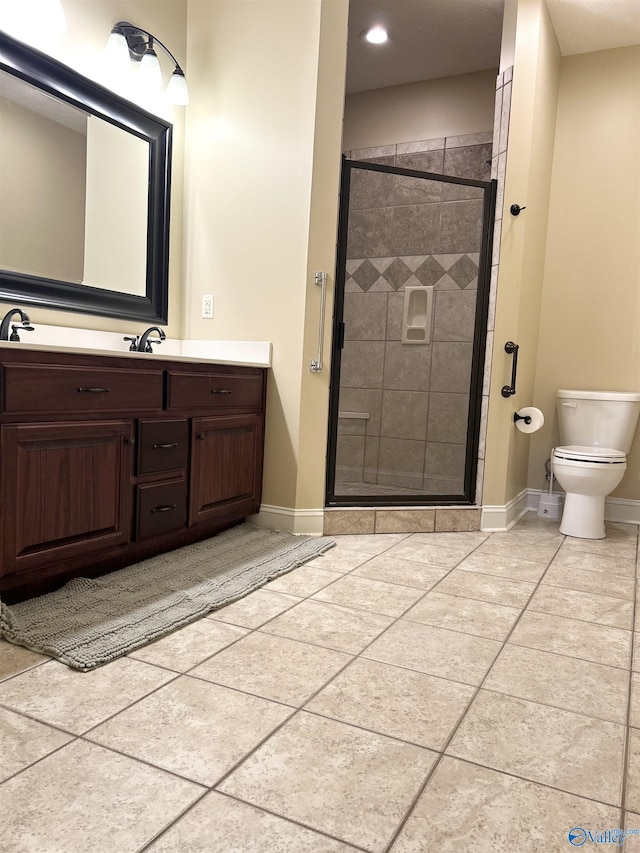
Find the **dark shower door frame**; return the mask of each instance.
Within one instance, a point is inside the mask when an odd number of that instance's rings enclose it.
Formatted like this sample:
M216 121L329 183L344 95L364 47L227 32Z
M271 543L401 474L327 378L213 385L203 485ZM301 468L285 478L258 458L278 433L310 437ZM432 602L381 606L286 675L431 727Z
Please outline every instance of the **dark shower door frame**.
M492 246L497 184L497 180L483 181L455 177L369 162L352 160L343 157L340 195L333 326L326 478L325 506L332 507L395 505L423 507L449 505L462 506L475 505L475 498L483 382L491 275ZM482 227L473 343L465 460L464 491L462 495L365 495L335 495L335 486L341 361L345 330L344 316L350 183L351 169L359 169L479 188L483 190Z

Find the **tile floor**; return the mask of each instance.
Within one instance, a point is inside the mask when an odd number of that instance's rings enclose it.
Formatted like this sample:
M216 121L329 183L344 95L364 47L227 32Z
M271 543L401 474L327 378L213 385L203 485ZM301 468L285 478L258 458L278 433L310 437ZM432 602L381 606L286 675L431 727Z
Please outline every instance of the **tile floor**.
M0 853L263 853L425 853L571 850L568 833L575 826L594 834L582 848L595 849L597 834L620 828L640 830L640 628L634 633L638 527L610 524L607 540L592 542L561 537L555 525L530 514L508 533L449 533L340 536L332 551L220 611L103 668L83 674L18 647L0 643ZM640 837L630 833L623 849L640 851Z

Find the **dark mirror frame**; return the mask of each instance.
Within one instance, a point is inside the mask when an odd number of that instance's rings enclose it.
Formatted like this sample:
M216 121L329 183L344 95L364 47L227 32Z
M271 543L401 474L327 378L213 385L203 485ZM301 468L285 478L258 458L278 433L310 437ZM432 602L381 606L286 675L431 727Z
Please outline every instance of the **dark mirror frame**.
M0 31L0 71L5 71L64 101L104 120L149 143L149 171L147 237L146 295L136 296L70 282L0 269L0 300L60 310L136 320L166 323L168 319L169 218L171 170L172 124L151 114L56 60Z

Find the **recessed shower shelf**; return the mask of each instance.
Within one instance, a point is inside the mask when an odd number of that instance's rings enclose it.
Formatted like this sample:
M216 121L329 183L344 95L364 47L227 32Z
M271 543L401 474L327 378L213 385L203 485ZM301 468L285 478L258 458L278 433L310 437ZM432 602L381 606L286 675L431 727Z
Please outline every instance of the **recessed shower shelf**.
M433 305L433 286L405 286L404 297L402 333L402 344L428 344L431 340L431 332Z

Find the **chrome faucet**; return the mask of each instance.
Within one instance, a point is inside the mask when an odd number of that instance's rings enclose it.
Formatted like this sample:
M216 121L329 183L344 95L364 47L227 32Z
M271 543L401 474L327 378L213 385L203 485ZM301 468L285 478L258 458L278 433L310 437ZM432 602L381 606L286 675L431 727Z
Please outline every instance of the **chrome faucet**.
M165 340L166 336L163 330L158 327L150 327L141 335L137 345L137 352L153 353L151 344L158 344ZM154 332L158 332L159 339L149 339L149 335Z
M19 342L20 340L18 333L19 330L26 331L33 331L34 327L31 325L31 321L26 313L20 309L10 309L0 323L0 341L4 341ZM10 322L15 315L19 315L21 320L21 324L14 324ZM9 337L9 326L11 326L12 332Z

